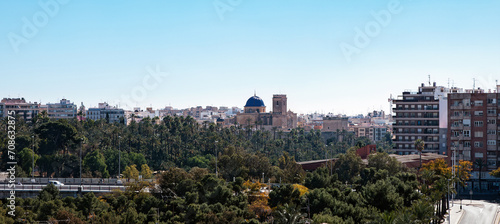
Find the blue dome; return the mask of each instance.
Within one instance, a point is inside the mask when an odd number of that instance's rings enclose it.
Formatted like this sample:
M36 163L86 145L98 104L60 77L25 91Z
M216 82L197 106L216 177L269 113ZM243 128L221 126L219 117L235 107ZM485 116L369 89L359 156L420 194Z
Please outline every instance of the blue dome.
M265 106L263 101L260 97L253 95L255 96L250 97L247 101L245 107L263 107Z

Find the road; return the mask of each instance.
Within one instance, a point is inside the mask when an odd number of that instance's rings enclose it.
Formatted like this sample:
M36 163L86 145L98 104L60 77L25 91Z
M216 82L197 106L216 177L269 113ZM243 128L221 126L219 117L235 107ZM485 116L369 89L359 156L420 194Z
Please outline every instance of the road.
M111 191L115 189L119 189L123 190L126 188L122 185L83 185L83 190L86 191ZM40 191L44 186L45 188L46 184L25 184L21 185L15 184L15 190L18 191ZM61 191L78 191L79 185L65 185L63 186L55 186ZM10 190L10 189L7 184L0 184L0 191Z
M462 217L460 221L461 224L472 224L470 223L479 224L487 224L498 223L494 221L496 221L498 209L500 205L482 201L473 200L472 203L464 204L463 208L464 212Z

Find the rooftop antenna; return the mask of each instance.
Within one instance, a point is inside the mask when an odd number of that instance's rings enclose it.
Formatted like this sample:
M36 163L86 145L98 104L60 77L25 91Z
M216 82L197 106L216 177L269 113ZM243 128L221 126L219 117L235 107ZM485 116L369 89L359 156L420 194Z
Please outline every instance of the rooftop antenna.
M428 80L429 86L431 86L431 82L430 73L428 76Z
M256 90L254 88L254 96L256 96Z
M475 90L475 78L473 78L473 94Z
M448 88L450 88L450 78L448 78Z

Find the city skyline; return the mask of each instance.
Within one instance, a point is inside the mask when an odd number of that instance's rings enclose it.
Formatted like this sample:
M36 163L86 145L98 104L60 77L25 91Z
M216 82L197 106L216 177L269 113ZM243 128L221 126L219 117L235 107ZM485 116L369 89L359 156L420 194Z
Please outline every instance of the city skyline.
M58 101L63 98L69 99L79 105L81 101L88 107L103 102L129 109L135 106L161 108L170 105L177 108L200 106L236 106L242 108L245 102L255 91L267 105L271 105L272 95L282 93L289 97L289 109L298 113L329 112L351 115L362 114L374 110L389 111L388 97L392 94L394 98L406 89L416 90L420 83L436 82L442 86L452 85L468 89L472 88L475 77L475 88L493 89L499 73L496 63L500 57L500 43L494 38L500 35L499 29L493 29L500 17L495 11L500 3L492 1L476 3L446 1L441 2L397 1L371 2L322 2L315 4L308 2L221 1L217 0L191 4L187 2L107 2L45 1L46 5L35 2L1 2L0 7L5 10L0 14L0 32L3 36L0 41L3 80L0 85L2 97L23 97L28 100L45 103Z

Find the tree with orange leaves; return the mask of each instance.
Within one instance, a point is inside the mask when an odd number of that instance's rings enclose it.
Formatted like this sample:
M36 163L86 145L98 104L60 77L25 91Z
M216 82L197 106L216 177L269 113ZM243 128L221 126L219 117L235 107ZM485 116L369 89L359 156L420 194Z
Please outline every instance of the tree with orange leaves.
M436 213L441 217L444 215L447 209L448 201L447 196L448 190L450 186L449 181L452 177L452 171L444 159L437 159L422 165L421 171L428 181L426 184L430 186L425 186L425 191L431 199L435 202Z
M271 214L272 210L268 204L269 195L264 191L260 190L268 185L258 182L252 182L249 180L242 184L248 190L246 190L249 202L249 210L253 212L260 221L265 221L266 218Z
M495 177L500 178L500 166L498 169L494 170L489 173L490 175Z
M444 159L438 159L434 160L422 165L422 170L430 170L435 172L435 175L439 175L449 179L452 175L452 171Z
M457 179L458 177L458 182L462 187L465 186L465 181L469 180L470 176L471 176L472 166L473 165L471 161L467 161L461 160L459 161L459 165L455 165L455 172Z

